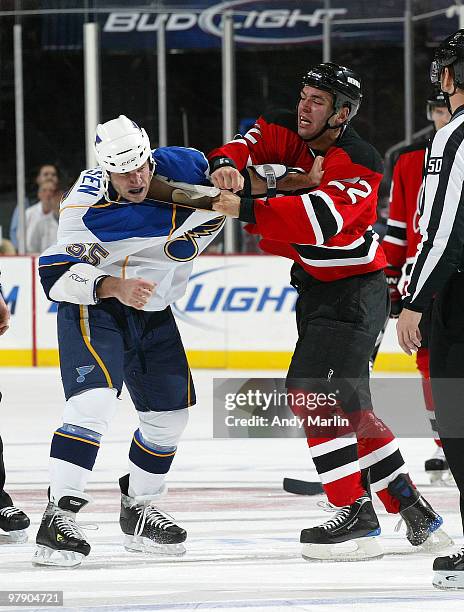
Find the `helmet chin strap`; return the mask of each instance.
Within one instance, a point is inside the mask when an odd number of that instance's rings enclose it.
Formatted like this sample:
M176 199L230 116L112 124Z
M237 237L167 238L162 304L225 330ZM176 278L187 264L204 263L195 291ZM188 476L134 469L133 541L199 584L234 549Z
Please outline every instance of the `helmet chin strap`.
M452 107L451 109L450 97L451 97L456 94L456 87L454 84L454 88L453 93L442 92L444 96L445 102L448 110L451 116L453 114Z
M451 116L453 114L452 107L451 109L450 97L454 96L457 92L457 88L455 80L455 74L454 67L449 65L448 70L448 71L450 75L453 79L453 92L451 93L446 92L441 88L441 84L442 72L440 74L440 89L444 96L445 102L448 110Z
M156 166L154 159L152 155L148 158L150 169L151 169L150 174L150 182L155 172L155 164Z
M111 202L109 194L109 190L110 178L109 173L107 170L103 169L102 179L103 187L103 194L107 201L107 202Z
M325 124L321 130L315 135L310 138L304 138L302 139L306 142L311 142L317 139L322 135L328 130L337 130L341 128L345 125L346 122L343 123L337 126L332 126L329 124L329 120L338 113L335 110L327 119Z
M109 190L110 184L112 185L109 171L103 169L102 182L103 190L103 194L105 198L108 203L118 203L117 200L111 199L110 196ZM113 186L113 190L117 193L117 198L121 197L118 191Z

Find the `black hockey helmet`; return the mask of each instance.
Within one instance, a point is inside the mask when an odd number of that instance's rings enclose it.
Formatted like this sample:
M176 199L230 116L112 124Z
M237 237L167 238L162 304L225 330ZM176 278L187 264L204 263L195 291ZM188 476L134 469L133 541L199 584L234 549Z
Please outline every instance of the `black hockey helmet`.
M447 107L447 103L445 98L445 94L439 90L436 90L435 92L428 96L426 109L427 111L427 119L432 122L432 113L435 108Z
M436 49L430 69L430 77L432 84L440 84L441 73L445 67L452 67L454 75L454 80L455 86L464 89L464 29L460 29L440 43L439 47Z
M355 72L348 68L331 62L319 64L313 67L303 76L302 83L302 87L311 86L328 92L332 94L334 98L334 108L337 113L342 107L348 107L350 111L347 123L357 114L362 98L361 83L360 79Z

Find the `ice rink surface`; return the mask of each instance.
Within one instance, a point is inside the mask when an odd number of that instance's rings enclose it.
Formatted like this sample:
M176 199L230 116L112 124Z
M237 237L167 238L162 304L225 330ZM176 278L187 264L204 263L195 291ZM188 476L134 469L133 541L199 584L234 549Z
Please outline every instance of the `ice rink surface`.
M182 440L169 477L170 491L159 507L173 515L189 532L187 554L180 558L151 557L124 551L118 522L120 497L116 479L127 472L127 454L137 419L126 391L123 395L119 411L102 445L88 490L95 502L78 515L80 522L99 525L85 532L93 550L81 567L71 570L31 567L35 535L46 501L48 453L52 432L60 424L63 399L58 369L5 369L0 369L0 385L4 398L0 406L7 472L7 490L32 519L28 544L0 546L0 590L64 590L64 609L122 611L141 610L172 611L182 610L259 611L358 611L373 610L437 612L464 610L464 592L435 590L431 584L433 555L414 551L404 537L404 527L395 533L397 517L389 515L377 504L383 532L382 542L387 554L381 560L355 563L309 563L300 557L299 531L331 517L317 505L324 496L304 497L287 494L281 488L283 476L317 480L304 439L212 440L212 377L242 377L277 376L277 372L194 371L198 403L191 411L190 422ZM445 518L445 528L458 545L462 545L456 488L423 487L425 496ZM401 440L401 448L418 487L428 484L422 462L435 451L433 440Z

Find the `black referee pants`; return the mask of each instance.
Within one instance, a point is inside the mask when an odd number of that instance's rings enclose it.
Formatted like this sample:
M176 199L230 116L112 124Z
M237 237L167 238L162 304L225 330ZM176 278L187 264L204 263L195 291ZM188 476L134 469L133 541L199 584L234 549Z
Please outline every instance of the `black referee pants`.
M0 438L0 493L2 492L4 488L6 475L5 474L5 470L3 458L3 443L1 437Z
M456 271L434 301L429 347L430 351L430 369L437 427L446 458L461 495L460 502L461 516L464 530L464 274Z
M6 475L5 474L5 470L3 458L3 443L1 437L0 438L0 493L2 492L4 488ZM2 396L1 391L0 394L0 401L1 403Z

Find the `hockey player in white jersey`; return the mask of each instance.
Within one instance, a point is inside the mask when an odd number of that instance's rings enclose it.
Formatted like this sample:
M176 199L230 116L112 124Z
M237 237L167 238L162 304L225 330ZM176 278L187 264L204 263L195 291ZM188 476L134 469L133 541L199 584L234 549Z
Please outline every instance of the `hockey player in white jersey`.
M170 305L183 295L196 256L212 241L224 224L224 218L217 213L160 201L152 197L154 184L178 202L219 192L208 186L208 164L203 154L194 149L167 147L152 151L146 131L124 116L97 126L95 150L99 167L83 171L62 202L57 244L41 254L39 266L42 285L48 298L58 303L58 334L61 373L66 400L62 424L54 433L51 445L49 502L40 525L33 562L40 565L76 566L90 553L90 547L76 522L76 513L92 499L84 491L96 459L102 436L107 433L124 380L139 417L139 426L133 436L130 448L128 473L120 478L121 500L120 522L127 550L182 555L187 532L154 505L165 490L165 479L175 455L179 439L187 423L189 407L195 404L195 393L186 357ZM190 189L182 183L200 185Z

